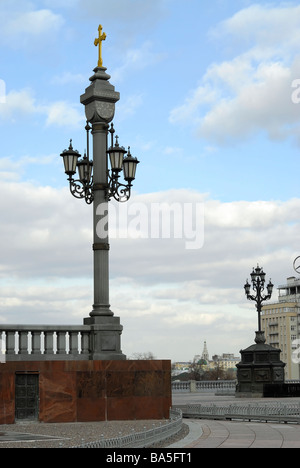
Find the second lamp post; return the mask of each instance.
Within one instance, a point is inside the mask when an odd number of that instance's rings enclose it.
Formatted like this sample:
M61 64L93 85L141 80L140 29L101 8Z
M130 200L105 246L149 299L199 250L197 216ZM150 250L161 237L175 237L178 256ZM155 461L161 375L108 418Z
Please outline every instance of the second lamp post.
M269 282L267 286L267 294L263 294L265 282L265 277L266 275L262 268L257 265L256 269L253 268L251 275L250 273L251 279L252 287L255 293L256 294L250 294L251 286L247 280L244 286L245 292L247 299L252 300L256 302L256 307L258 314L258 331L261 332L261 317L262 303L267 300L271 298L273 287L271 280Z

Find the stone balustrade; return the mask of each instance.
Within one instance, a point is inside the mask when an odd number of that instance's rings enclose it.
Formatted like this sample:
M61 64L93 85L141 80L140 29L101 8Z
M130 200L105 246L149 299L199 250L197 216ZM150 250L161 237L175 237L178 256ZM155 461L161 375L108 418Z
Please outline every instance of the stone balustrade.
M90 358L91 346L91 327L86 325L78 326L24 325L2 325L0 327L0 340L2 351L5 356L5 361L25 361L48 360L85 360Z
M299 402L293 403L281 403L277 401L270 401L265 404L261 403L229 404L208 404L210 405L203 404L187 405L183 410L183 417L188 418L231 420L257 421L286 423L295 423L300 424L300 406Z
M226 391L233 392L235 391L237 380L227 380L205 381L199 381L189 380L191 381L172 382L172 392L177 393L196 393L201 392L205 393Z

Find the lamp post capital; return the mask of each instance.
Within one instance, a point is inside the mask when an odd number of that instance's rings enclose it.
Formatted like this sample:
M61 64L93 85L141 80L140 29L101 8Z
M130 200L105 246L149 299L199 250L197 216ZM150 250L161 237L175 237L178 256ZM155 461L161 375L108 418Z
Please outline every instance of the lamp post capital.
M85 112L87 121L93 124L94 123L102 122L106 124L110 123L113 120L115 111L115 104L120 98L120 93L115 91L115 87L109 83L110 76L106 72L106 68L102 67L96 67L94 70L94 75L90 78L91 84L85 89L85 93L80 96L80 101L85 107Z

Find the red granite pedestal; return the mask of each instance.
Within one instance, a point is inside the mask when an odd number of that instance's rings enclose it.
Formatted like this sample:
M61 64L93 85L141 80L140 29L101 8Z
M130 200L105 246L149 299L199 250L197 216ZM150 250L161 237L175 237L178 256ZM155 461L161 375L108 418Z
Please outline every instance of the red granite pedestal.
M16 416L16 401L15 392L17 375L35 375L38 383L37 398L38 409L36 419L42 422L52 423L63 422L79 422L125 420L156 419L169 418L169 410L172 404L171 391L171 362L162 360L148 361L139 360L117 361L63 361L9 362L0 364L0 424L11 424L15 422Z

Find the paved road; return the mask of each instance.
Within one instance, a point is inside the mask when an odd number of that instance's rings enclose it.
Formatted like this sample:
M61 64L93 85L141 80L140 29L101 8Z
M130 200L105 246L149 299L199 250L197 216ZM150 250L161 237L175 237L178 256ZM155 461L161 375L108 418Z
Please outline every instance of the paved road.
M190 433L186 438L170 446L172 448L300 448L300 426L288 424L277 424L246 422L203 420L183 420L190 426Z
M188 424L190 431L188 436L184 439L170 446L173 448L300 448L300 425L292 424L288 424L252 422L188 419L184 419L184 423ZM300 402L300 398L275 400L273 399L237 400L232 397L221 396L216 398L213 394L173 394L173 406L181 406L191 403L216 404L245 403L256 403L261 404L272 403L279 401L282 403L294 402L292 403Z

